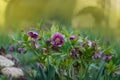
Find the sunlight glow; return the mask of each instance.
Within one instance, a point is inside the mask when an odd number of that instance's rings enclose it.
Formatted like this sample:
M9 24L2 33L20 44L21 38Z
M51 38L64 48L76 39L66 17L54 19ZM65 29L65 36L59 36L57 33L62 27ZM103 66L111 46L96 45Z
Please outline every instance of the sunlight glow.
M7 4L4 0L0 0L0 26L1 28L4 24L5 16L5 12Z

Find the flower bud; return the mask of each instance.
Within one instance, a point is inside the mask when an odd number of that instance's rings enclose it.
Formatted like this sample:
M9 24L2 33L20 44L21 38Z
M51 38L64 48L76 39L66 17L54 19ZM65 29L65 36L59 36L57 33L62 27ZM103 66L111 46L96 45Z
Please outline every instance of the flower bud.
M14 51L15 50L14 46L9 46L8 50L10 51Z
M49 39L47 40L46 41L47 46L48 45L51 44L51 40Z
M38 39L39 35L37 32L33 31L30 31L26 34L28 34L28 36L34 39Z
M111 60L113 56L111 55L104 55L103 58L103 60L107 62Z
M42 48L42 50L43 54L47 54L48 53L46 48Z
M17 52L19 53L23 53L23 48L18 48Z
M95 59L100 59L102 54L102 52L100 50L99 52L93 55L92 58Z
M75 40L77 37L74 35L70 37L70 40Z

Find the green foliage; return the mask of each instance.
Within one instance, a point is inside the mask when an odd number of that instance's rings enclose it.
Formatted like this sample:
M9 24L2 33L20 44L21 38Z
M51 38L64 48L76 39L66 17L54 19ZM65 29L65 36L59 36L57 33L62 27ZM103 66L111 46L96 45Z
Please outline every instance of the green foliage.
M30 73L25 72L25 74L26 74L28 79L31 80L41 80L39 79L46 80L60 80L59 76L55 69L52 65L48 65L48 66L44 68L40 67L37 67L37 69L35 65L35 69L35 70L32 71L32 75L28 74Z
M30 68L30 72L25 71L25 73L28 79L31 80L37 80L41 79L46 80L87 80L91 79L96 80L104 80L102 79L108 80L109 78L113 78L112 75L116 70L118 67L113 63L112 58L105 58L104 60L104 56L111 57L115 57L114 55L113 48L111 47L107 48L98 44L98 40L94 41L91 40L87 37L83 37L78 31L66 30L65 28L61 29L58 25L53 25L51 28L51 30L45 30L47 31L37 29L32 32L30 32L31 34L29 35L28 33L24 32L21 33L15 36L15 37L13 40L14 44L16 48L24 48L28 51L27 52L26 54L22 54L22 53L18 55L17 56L24 65ZM32 65L37 63L39 63L44 65L44 67L41 65L38 66L40 67L35 67L29 66L27 65ZM65 41L62 43L61 41L61 46L54 44L55 43L59 42L61 39ZM18 43L20 41L22 42L22 46L19 46ZM56 37L55 35L57 35L57 39ZM60 38L61 37L62 37L64 38ZM59 35L58 33L59 31ZM36 37L37 35L37 39ZM72 40L71 38L72 36Z

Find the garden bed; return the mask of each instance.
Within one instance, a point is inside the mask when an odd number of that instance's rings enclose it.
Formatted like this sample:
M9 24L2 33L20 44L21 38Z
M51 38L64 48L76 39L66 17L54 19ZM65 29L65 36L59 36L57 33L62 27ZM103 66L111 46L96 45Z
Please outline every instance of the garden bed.
M45 29L47 30L41 29L34 29L27 31L23 31L16 34L12 34L11 38L9 41L9 45L5 45L9 48L7 50L3 48L0 49L0 56L1 56L8 61L10 60L11 65L5 66L1 66L1 62L0 64L1 68L1 79L6 80L57 80L118 80L120 79L119 66L119 65L114 63L115 58L116 60L116 55L117 55L114 50L111 46L107 47L104 45L99 44L99 40L90 40L88 36L84 36L78 31L68 30L63 27L62 29L60 25L58 28L58 25L54 25L49 29ZM9 73L9 75L7 71L5 74L6 68ZM11 73L9 72L15 72L17 73Z

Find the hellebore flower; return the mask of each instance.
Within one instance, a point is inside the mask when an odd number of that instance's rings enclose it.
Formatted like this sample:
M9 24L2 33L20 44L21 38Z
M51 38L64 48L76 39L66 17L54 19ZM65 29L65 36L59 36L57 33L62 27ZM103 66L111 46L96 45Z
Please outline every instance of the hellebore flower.
M88 40L87 42L89 47L93 46L92 45L92 41Z
M20 53L24 52L23 51L23 48L18 48L17 52Z
M24 48L18 48L17 52L20 53L24 53L24 54L28 51Z
M96 42L92 42L92 46L93 50L96 50L94 51L99 50L99 47L97 43Z
M84 41L81 39L79 39L78 42L81 43Z
M79 48L75 48L71 50L70 53L70 57L75 58L80 58L82 55L82 53Z
M99 54L94 54L92 57L93 59L97 59L101 58L101 55Z
M103 60L107 62L112 59L113 56L111 55L104 55L103 58Z
M61 47L65 40L64 39L64 35L63 35L58 32L54 34L53 34L51 38L52 39L51 44L58 47Z
M43 54L47 54L47 49L46 48L42 48L42 50Z
M92 41L92 46L95 47L99 46L96 44L98 43L93 42Z
M70 56L72 57L76 57L76 50L74 49L73 48L70 52Z
M34 46L36 49L39 49L40 45L37 43L35 43Z
M47 41L46 39L46 43L48 46L51 42L51 40L49 38Z
M40 45L34 40L31 40L31 44L32 44L34 48L39 49Z
M74 35L70 37L70 40L75 40L77 37Z
M95 54L92 56L93 59L97 59L101 58L102 52L99 52Z
M14 51L15 50L14 46L9 46L8 50L10 51Z
M38 39L39 35L38 33L33 31L30 31L26 34L28 34L28 36L34 39Z

